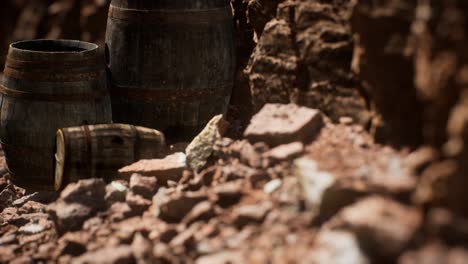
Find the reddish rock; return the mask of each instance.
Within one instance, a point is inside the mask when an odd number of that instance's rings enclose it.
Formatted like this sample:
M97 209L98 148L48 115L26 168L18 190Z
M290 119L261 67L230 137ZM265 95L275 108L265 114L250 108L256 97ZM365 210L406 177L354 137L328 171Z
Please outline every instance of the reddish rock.
M106 193L105 197L106 203L110 205L111 204L117 202L124 202L125 200L126 195L129 191L128 187L128 183L124 181L113 181L106 186Z
M198 260L194 263L201 264L208 264L227 263L241 263L245 261L245 257L244 256L241 252L236 250L231 250L233 251L224 251L209 255L204 256L197 259Z
M315 242L314 246L303 260L306 263L324 263L322 264L331 263L344 264L348 263L365 264L371 263L360 247L359 243L356 238L352 233L338 230L334 231L325 229L318 233Z
M79 203L90 207L94 209L100 208L104 206L104 198L106 193L105 191L106 185L102 179L87 179L85 180L81 180L76 183L69 184L60 194L59 200L68 203Z
M186 161L186 157L184 153L176 153L166 157L163 159L141 160L131 165L125 167L119 170L119 174L129 177L133 174L137 173L144 176L152 176L157 178L159 182L166 184L168 180L170 180L178 182L182 177L183 172L187 167Z
M135 194L140 195L147 199L151 199L153 196L157 191L158 186L157 185L157 179L154 177L145 177L138 174L133 174L130 179L130 187L131 191Z
M85 221L94 215L95 211L94 209L88 206L78 203L67 203L63 201L60 201L53 204L49 207L57 225L58 229L62 232L79 230L84 222Z
M188 215L184 218L183 222L189 225L195 222L199 221L203 221L207 222L210 219L216 216L216 211L212 202L208 201L204 201L194 206Z
M265 142L271 146L275 146L298 141L307 143L317 135L323 125L323 118L320 111L304 107L300 107L293 104L284 105L278 104L267 104L262 109L262 110L253 117L250 124L243 135L251 142Z
M191 211L194 206L208 198L206 194L193 192L188 192L184 193L175 193L175 194L163 197L159 197L155 196L156 199L153 199L154 208L153 211L156 216L168 222L179 222Z
M148 209L151 205L152 204L150 200L146 199L142 196L131 193L126 194L126 202L132 210L135 215L139 215L141 214Z
M354 204L343 209L332 219L330 224L334 228L345 229L350 231L355 234L366 253L375 258L396 258L401 252L414 238L422 223L422 216L420 211L414 208L405 206L389 199L384 198L377 196L363 199Z
M265 153L264 152L264 157L276 161L286 161L291 159L296 158L301 155L304 151L304 144L301 142L293 142L293 143L281 145L276 147Z
M249 205L243 205L235 209L233 213L233 224L238 227L241 228L249 224L257 224L262 223L269 212L272 208L272 204L269 202L262 202L264 203Z

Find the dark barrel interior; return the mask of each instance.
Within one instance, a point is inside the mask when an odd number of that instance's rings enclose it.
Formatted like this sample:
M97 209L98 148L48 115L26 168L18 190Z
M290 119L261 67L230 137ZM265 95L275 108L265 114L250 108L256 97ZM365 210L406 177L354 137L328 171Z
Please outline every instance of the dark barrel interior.
M93 50L98 48L98 46L94 44L79 41L67 40L34 40L30 41L22 41L11 44L12 48L13 48L25 51L40 52L80 52Z
M225 7L231 2L228 0L149 0L114 0L111 5L118 7L132 9L188 9L200 9L221 8Z

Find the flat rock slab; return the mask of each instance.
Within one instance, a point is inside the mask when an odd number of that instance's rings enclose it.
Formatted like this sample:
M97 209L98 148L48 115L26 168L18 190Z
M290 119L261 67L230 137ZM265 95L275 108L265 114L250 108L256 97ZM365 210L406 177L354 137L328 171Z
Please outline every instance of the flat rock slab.
M266 104L252 119L244 134L245 137L251 142L264 142L271 146L275 146L289 143L297 141L307 143L315 137L324 124L322 115L320 111L292 104Z
M124 176L130 177L134 172L143 176L151 176L155 177L162 183L166 183L170 180L173 181L178 182L182 176L184 170L187 169L186 156L184 153L176 153L161 159L141 160L131 165L125 167L119 170L119 173Z

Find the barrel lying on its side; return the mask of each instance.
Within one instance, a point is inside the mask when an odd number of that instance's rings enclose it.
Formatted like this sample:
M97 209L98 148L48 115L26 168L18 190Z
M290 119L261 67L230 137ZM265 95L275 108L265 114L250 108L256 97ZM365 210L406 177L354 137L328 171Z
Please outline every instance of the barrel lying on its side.
M109 180L118 175L118 169L137 161L141 159L146 159L161 158L166 153L166 147L164 135L157 130L129 125L119 124L112 124L110 125L101 125L64 128L57 131L56 155L55 189L58 190L70 182L77 181L84 178L89 178L100 177Z
M229 0L170 0L158 1L136 0L113 0L110 7L107 27L106 40L111 78L111 92L114 122L134 124L161 130L170 139L176 138L186 140L197 134L213 116L226 112L234 79L235 56L232 12Z
M107 91L104 58L97 45L80 41L64 40L36 40L13 43L10 47L5 66L3 82L0 88L2 95L1 103L0 138L5 154L8 168L16 184L31 189L53 189L55 138L57 129L64 127L77 126L84 124L111 123L111 110L110 99Z

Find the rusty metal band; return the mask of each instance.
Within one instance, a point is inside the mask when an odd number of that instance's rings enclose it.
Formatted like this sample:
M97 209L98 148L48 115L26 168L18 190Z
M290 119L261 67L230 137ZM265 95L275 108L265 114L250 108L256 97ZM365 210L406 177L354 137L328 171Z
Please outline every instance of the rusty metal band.
M140 136L138 130L135 126L131 125L131 129L134 136L134 158L135 162L140 160L140 154L139 156L140 146Z
M91 177L92 175L92 163L93 159L92 142L91 133L88 125L85 125L81 127L83 128L83 129L86 142L86 150L87 160L86 164L87 170L89 173L88 177Z
M76 101L89 101L98 99L103 97L107 95L107 91L100 91L84 93L56 94L37 93L33 92L27 92L15 90L7 88L0 84L0 93L11 98L26 100L42 101L51 102Z
M26 80L46 82L67 82L90 81L95 80L104 74L105 70L104 70L81 72L54 73L52 72L34 72L17 70L12 68L7 65L4 71L4 75L7 77L13 78L21 80Z
M30 69L28 68L34 69L38 68L53 69L62 69L75 68L80 67L78 68L97 66L104 65L104 59L98 59L94 58L86 60L60 60L56 61L34 60L29 61L16 59L8 57L5 64L9 67L17 69Z
M112 96L134 99L151 100L156 101L188 101L199 100L205 97L222 97L229 96L232 90L232 85L222 85L216 88L200 89L153 89L137 87L129 87L123 86L113 85L111 91Z
M185 10L164 10L160 9L150 10L128 9L116 7L111 5L108 14L109 18L116 20L140 22L153 24L156 23L161 23L168 22L175 23L179 22L192 24L195 23L214 23L231 19L232 11L230 6L219 8L192 10L189 9Z

